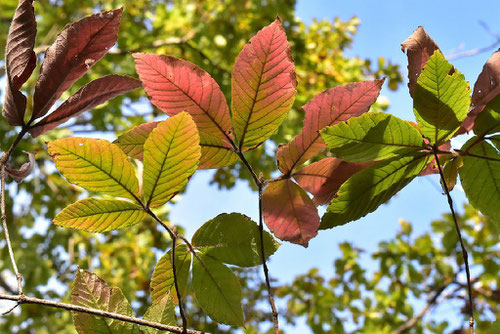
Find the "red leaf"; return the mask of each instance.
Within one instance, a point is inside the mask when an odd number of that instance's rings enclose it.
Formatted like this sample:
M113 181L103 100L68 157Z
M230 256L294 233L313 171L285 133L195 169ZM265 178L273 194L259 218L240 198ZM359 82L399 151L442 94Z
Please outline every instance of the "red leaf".
M439 50L439 48L432 38L426 32L423 27L419 26L410 37L408 37L401 45L402 52L406 52L408 60L408 74L409 82L408 84L410 95L413 96L413 91L418 78L428 59L433 54L435 50Z
M329 203L335 196L338 190L343 183L353 175L359 171L367 167L372 165L377 162L354 163L346 162L336 158L325 158L299 170L292 175L301 187L314 195L313 201L315 205L324 205Z
M427 165L425 169L418 175L420 176L424 176L434 174L438 174L439 170L437 166L435 158L432 158L431 162ZM448 141L438 147L439 150L444 151L450 151L451 149L451 143L452 142ZM441 163L443 157L448 157L449 159L450 155L448 154L438 154L438 158L439 158Z
M287 179L270 184L266 187L263 194L263 214L265 223L278 239L292 242L307 247L310 239L316 236L320 223L318 212L314 204L305 191L291 180Z
M294 64L290 48L284 29L280 20L276 19L273 23L258 32L243 49L239 55L232 73L232 112L235 134L239 141L239 147L243 150L255 148L274 133L286 116L293 104L297 84Z
M317 95L303 107L306 113L302 132L298 135L288 144L280 147L277 153L278 167L284 173L290 172L295 167L300 165L320 152L326 147L319 133L320 130L327 127L360 115L369 110L370 106L376 101L383 83L384 79L380 80L368 81L348 84L329 89Z
M25 152L28 156L29 161L25 163L21 166L19 170L14 169L9 166L6 167L6 170L11 177L18 183L21 183L32 171L35 165L35 154L30 152Z
M57 37L55 42L47 49L38 80L35 87L33 113L32 120L44 116L64 91L71 87L74 82L88 71L97 61L101 59L116 42L121 17L123 8L104 12L89 16L67 26Z
M19 90L32 73L36 65L36 56L33 50L37 30L34 9L32 4L33 0L21 0L16 10L10 27L8 36L5 56L7 81L4 107L3 114L7 119L10 125L23 125L26 105L26 98Z
M32 127L29 132L34 138L54 128L70 119L79 115L85 111L89 110L117 96L141 87L141 82L135 78L119 75L108 75L92 81L83 87L61 105L53 112Z

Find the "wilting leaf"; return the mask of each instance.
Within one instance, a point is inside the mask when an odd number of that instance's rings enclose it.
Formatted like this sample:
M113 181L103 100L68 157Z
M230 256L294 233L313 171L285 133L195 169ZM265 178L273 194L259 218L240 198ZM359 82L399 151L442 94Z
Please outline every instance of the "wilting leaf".
M154 301L152 305L147 309L143 319L151 321L168 325L176 326L175 305L172 300L170 296L166 295L164 297ZM158 330L150 327L144 326L139 327L143 333L150 334L161 334L165 331Z
M263 195L263 212L264 220L266 224L276 237L280 239L301 245L307 248L309 240L316 236L320 222L318 212L314 204L305 191L292 181L288 179L269 184L265 189Z
M413 34L402 43L401 48L403 52L406 52L408 59L408 75L409 81L408 85L410 94L412 96L419 76L427 61L439 48L432 38L426 32L423 27L419 26L413 33Z
M22 86L30 76L36 65L36 56L33 50L34 46L37 29L33 5L33 0L20 0L12 21L10 26L5 55L5 61L7 81L5 95L5 102L3 108L3 113L10 125L23 125L26 105L26 97L19 91Z
M151 297L154 302L158 301L166 295L170 295L177 304L178 302L174 283L174 279L172 265L172 253L169 249L158 262L155 268L152 276L150 285L151 293ZM191 254L186 245L177 245L175 254L176 256L176 268L177 280L181 296L183 296L186 289L187 282L191 261Z
M6 171L17 183L21 183L25 178L31 174L35 165L35 153L27 152L25 152L28 156L29 161L23 164L19 169L19 170L14 169L9 166L6 167Z
M205 152L201 165L205 168L214 168L218 162L213 160L227 153L228 149L232 151L231 122L226 100L218 85L210 75L195 65L187 61L164 55L134 53L136 70L152 103L167 114L172 116L184 111L188 112L193 118L198 128L200 137L200 144L210 146L210 152Z
M254 148L271 136L277 129L282 122L293 105L297 82L296 79L295 68L289 44L281 21L277 19L273 23L259 31L245 46L238 56L232 74L232 107L233 125L240 149L245 150Z
M197 303L206 314L212 319L220 323L236 326L240 326L244 324L244 319L241 302L242 298L242 290L237 276L226 266L217 260L207 255L199 254L194 258L193 265L193 273L192 284Z
M412 181L425 167L429 163L429 158L424 155L420 154L415 156L397 157L389 160L385 160L378 163L355 174L342 185L338 192L338 196L333 199L322 219L320 229L326 229L345 224L345 223L356 220L375 210L382 204L386 202L400 190Z
M485 135L500 132L500 95L488 103L488 104L478 116L475 120L474 128L474 133L477 135Z
M485 141L480 141L476 143L478 137L473 137L463 146L468 149L468 153L474 156L463 156L463 167L459 170L461 182L467 197L472 205L497 224L500 223L500 155L494 147Z
M200 154L199 137L196 125L190 115L185 112L183 112L162 122L155 128L149 136L144 145L143 194L147 206L154 207L162 205L167 201L187 184L188 180L196 170L199 163Z
M463 166L463 160L460 156L449 160L444 164L443 169L443 173L446 184L449 191L450 191L455 187L457 179L458 174L458 170ZM444 191L444 186L441 179L441 184Z
M346 161L355 162L377 161L417 151L425 147L423 139L420 133L410 124L392 115L380 112L372 112L350 119L346 122L341 122L334 126L328 127L320 131L322 137L328 148L337 157L341 158Z
M417 82L414 93L414 112L420 129L423 135L429 139L431 144L440 144L451 138L466 117L470 103L469 87L463 75L455 69L443 56L440 51L436 51L428 60Z
M237 213L222 214L209 221L204 224L197 230L192 239L192 244L204 253L213 257L225 263L245 267L249 267L258 265L262 263L260 235L258 225L247 217ZM273 238L268 232L264 231L264 253L267 258L277 250L278 245Z
M134 78L125 76L112 74L97 79L84 86L49 115L33 126L29 131L32 136L36 137L54 128L70 119L79 115L85 111L89 110L117 96L141 87L141 82Z
M71 295L71 300L72 304L130 316L134 316L132 309L119 287L110 287L103 279L92 273L79 269L76 275ZM80 312L73 312L73 319L76 330L79 334L98 333L123 334L138 334L138 327L134 324L104 317L100 317Z
M138 201L138 197L139 185L134 168L123 152L115 145L104 140L74 137L76 138L70 138L62 139L48 143L48 153L54 159L57 169L71 182L88 190L100 192L114 196L127 198Z
M102 232L124 228L140 222L147 217L146 212L138 205L127 201L115 200L108 200L91 198L87 198L70 205L57 214L53 221L55 225L71 228L83 230L91 232Z
M96 62L102 58L115 43L117 39L118 30L123 8L107 11L86 17L69 25L56 37L56 41L47 49L45 56L35 88L32 120L44 116L61 95L65 91L78 79L90 69Z
M335 196L341 185L350 177L361 170L373 164L373 162L361 163L354 163L346 162L336 158L325 158L321 160L303 168L295 172L293 176L300 186L314 196L313 201L315 205L321 205L328 204Z
M144 144L149 136L153 129L157 127L160 122L152 122L138 125L120 135L113 143L117 145L125 154L135 159L143 160Z
M304 124L302 132L293 139L289 144L279 147L277 155L279 169L284 173L291 171L326 148L326 147L318 131L324 128L360 115L369 110L370 106L375 102L378 96L384 80L375 80L348 84L329 89L319 94L304 106L305 114Z

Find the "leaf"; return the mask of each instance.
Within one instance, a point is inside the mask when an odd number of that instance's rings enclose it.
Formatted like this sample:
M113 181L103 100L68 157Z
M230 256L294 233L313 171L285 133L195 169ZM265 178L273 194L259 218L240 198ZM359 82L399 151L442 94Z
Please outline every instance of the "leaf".
M139 185L136 177L134 168L123 152L115 145L104 140L74 137L54 141L48 143L48 153L53 159L57 168L68 180L68 181L91 191L95 191L114 196L127 198L138 201L138 197Z
M143 160L144 144L153 129L157 127L160 122L152 122L138 125L120 135L113 143L117 145L126 155L135 159Z
M486 135L498 132L500 132L500 95L488 103L488 104L478 116L475 120L474 127L473 127L475 135Z
M401 45L401 50L407 54L408 62L408 75L409 81L408 86L411 97L412 96L420 74L428 60L439 48L432 38L426 32L423 27L419 26L410 37L407 38Z
M242 290L237 276L226 266L217 260L207 255L199 254L194 259L192 284L197 303L206 314L213 320L220 323L236 326L241 326L245 323L241 303L242 299Z
M336 158L325 158L295 172L293 176L300 186L314 196L313 201L315 205L321 205L328 204L335 196L341 185L354 174L367 167L373 165L373 162L355 163L346 162Z
M250 267L262 264L261 245L258 225L248 217L237 213L222 214L209 221L204 224L197 230L192 239L192 245L199 249L204 253L213 257L222 262L243 267ZM268 232L264 231L264 243L266 259L276 252L279 246Z
M115 200L108 200L91 198L87 198L79 201L68 206L58 213L53 221L55 225L82 230L90 232L104 232L112 230L116 230L130 226L140 222L148 216L141 206L127 201Z
M451 138L466 117L470 103L469 87L463 75L455 69L449 64L440 51L436 51L428 60L417 82L414 93L414 112L420 129L423 135L429 139L431 144L440 144Z
M307 247L309 240L316 236L320 222L318 213L314 204L305 191L289 179L279 181L272 183L265 188L263 195L263 216L266 224L275 236L282 240L288 241L294 243Z
M245 46L238 56L232 74L232 107L233 125L235 134L239 141L239 149L244 150L255 148L272 135L282 122L293 105L297 84L294 64L290 47L281 21L277 18L273 23L259 31Z
M55 42L47 49L34 92L34 102L32 119L37 119L45 115L61 95L65 91L78 79L82 76L98 61L104 56L117 40L117 35L123 8L107 11L92 15L68 25L64 29L56 38Z
M462 157L459 156L457 157L449 160L444 164L443 169L443 173L446 184L449 191L450 191L455 187L457 179L458 174L458 170L463 166L463 161ZM444 191L445 189L441 179L441 184L443 188Z
M166 295L170 295L177 304L178 301L174 284L174 279L172 267L172 253L169 249L158 262L154 270L150 285L152 302L158 301ZM178 285L182 297L186 290L187 282L191 261L191 254L186 245L177 245L175 254L176 256L176 270Z
M210 75L195 65L187 61L164 55L140 53L134 53L134 57L137 71L147 93L150 97L153 104L168 115L172 116L184 111L188 112L193 118L198 128L200 137L200 144L210 146L216 144L222 147L212 146L209 153L205 151L203 156L209 156L200 164L206 168L213 168L206 161L211 161L212 157L218 154L226 155L228 150L232 150L231 122L226 100L218 85Z
M425 167L428 163L430 159L424 155L420 154L414 156L398 157L380 162L355 174L344 183L340 188L338 192L338 196L332 200L325 214L322 218L320 229L326 229L341 225L358 219L374 211L382 204L386 202L399 191L412 181Z
M30 76L36 66L36 56L34 52L34 47L37 29L33 5L33 0L20 0L11 23L7 40L5 59L6 72L7 80L3 113L10 125L23 125L26 106L26 97L19 91L22 86Z
M496 223L500 223L500 155L494 147L485 141L481 141L477 142L478 137L473 137L465 144L463 149L474 156L463 156L463 166L459 171L461 183L468 199L473 206Z
M201 149L201 155L200 164L197 169L203 169L220 168L234 164L239 158L237 154L230 148L226 147L224 143L220 138L213 136L203 135L203 143L200 143ZM200 139L201 142L201 136Z
M35 158L35 153L28 152L24 152L27 154L28 158L28 162L24 163L19 169L19 170L14 169L9 166L5 167L7 172L12 178L16 183L20 183L27 177L31 174L33 170L36 163Z
M188 180L196 170L199 163L200 155L199 137L196 125L190 115L185 112L183 112L162 122L155 128L149 136L144 145L143 193L147 207L157 207L164 204L187 184Z
M177 324L175 313L175 305L169 295L154 301L152 305L147 309L143 319L167 325L176 326ZM139 327L143 333L150 334L161 334L165 331L158 330L150 327L144 326Z
M291 171L319 153L326 147L319 133L321 129L349 119L349 118L359 116L368 111L370 107L376 100L378 96L384 80L368 81L348 84L329 89L317 95L303 107L305 114L304 124L302 132L298 135L288 144L278 148L277 157L279 169L284 173Z
M109 312L121 314L134 317L132 309L119 287L111 287L102 279L96 275L85 270L79 269L76 275L71 295L71 301L74 305L98 309ZM138 327L134 324L104 317L100 317L78 312L73 312L73 319L75 327L78 333L82 334L93 333L99 333L124 334L131 333L138 334Z
M357 162L376 161L394 157L400 155L408 154L425 148L424 142L420 133L410 124L392 115L379 112L372 112L350 119L346 122L341 122L334 126L328 127L320 131L322 137L328 148L337 157L350 162Z
M113 74L102 77L92 81L80 89L53 112L32 127L29 132L34 138L48 131L69 120L70 118L75 117L86 111L91 109L117 96L141 87L141 82L131 77Z

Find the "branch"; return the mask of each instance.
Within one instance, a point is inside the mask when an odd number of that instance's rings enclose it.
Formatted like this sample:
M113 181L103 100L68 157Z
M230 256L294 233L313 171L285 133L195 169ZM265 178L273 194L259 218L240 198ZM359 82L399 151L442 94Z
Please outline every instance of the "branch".
M461 58L473 56L481 53L488 52L496 48L500 45L500 35L492 31L486 23L482 21L479 21L479 24L491 35L495 38L494 42L487 46L473 49L448 55L446 58L449 60L453 60Z
M177 236L175 236L175 237L172 241L173 244L172 249L172 271L173 273L175 290L177 295L179 305L179 309L182 320L182 323L183 333L186 333L187 327L187 319L183 308L182 301L182 297L180 293L177 276L175 260L176 260L175 255Z
M8 300L15 301L19 304L35 304L50 307L89 314L118 320L126 322L149 327L174 333L201 334L209 334L206 332L195 330L183 330L183 328L163 324L138 318L128 316L116 313L71 304L52 301L44 299L29 297L22 295L10 295L0 294L0 300Z

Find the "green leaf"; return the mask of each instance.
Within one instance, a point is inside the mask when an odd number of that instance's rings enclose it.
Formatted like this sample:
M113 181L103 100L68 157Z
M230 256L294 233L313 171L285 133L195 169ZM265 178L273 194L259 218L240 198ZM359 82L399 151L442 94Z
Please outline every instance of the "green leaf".
M76 275L71 295L71 302L75 305L98 309L106 311L125 315L133 317L134 315L131 307L120 288L116 287L110 287L103 279L92 273L79 268ZM125 322L109 318L90 315L85 313L73 312L73 319L75 327L78 333L83 334L93 333L114 334L127 334L129 333L138 334L138 327L134 324Z
M175 289L172 265L172 251L168 250L158 262L154 270L150 284L151 298L156 301L162 298L166 295L171 295L175 302L178 302ZM191 254L186 245L177 245L175 254L176 256L176 262L175 260L178 286L182 297L186 289L191 261Z
M500 132L500 95L499 95L489 103L481 113L477 117L475 121L473 130L476 135L485 135Z
M187 184L189 178L196 170L199 163L200 155L199 137L196 125L191 117L186 112L182 112L159 124L151 133L144 145L144 161L143 180L144 198L148 207L156 207L164 204Z
M463 163L463 161L462 157L457 157L446 161L446 162L443 167L443 173L445 181L449 191L450 191L455 187L458 174L458 170L462 167ZM442 179L441 181L441 185L443 186L443 190L444 190L444 186L442 183Z
M472 137L464 146L465 148L469 147L468 151L469 155L463 157L463 166L459 171L461 182L466 195L472 205L493 221L498 224L500 223L500 154L494 147L485 141L481 141L471 146L479 137Z
M444 57L437 49L427 62L417 81L414 92L414 112L416 116L417 122L424 136L428 138L432 144L440 144L451 138L458 129L467 115L470 104L470 88L463 75L455 69Z
M487 333L488 334L496 334L500 332L500 319L499 319L495 321L489 329Z
M130 226L140 222L147 217L147 213L139 206L131 202L118 200L107 200L91 198L87 198L70 205L57 214L53 221L55 225L71 228L83 230L91 232L103 232L111 230L115 230Z
M193 273L192 284L195 296L198 304L209 317L217 322L235 326L242 326L244 323L244 319L241 302L242 298L242 290L237 276L226 266L217 260L207 255L202 254L198 254L193 261Z
M175 305L172 300L170 296L164 296L164 297L154 301L152 305L147 309L143 319L172 326L176 326L177 324L175 313ZM140 328L143 333L150 334L161 334L165 332L163 331L145 326L141 326Z
M213 257L225 263L245 267L250 267L262 264L261 255L261 245L258 225L249 218L241 214L235 213L229 214L222 214L209 221L204 224L197 230L192 239L192 244L204 253ZM279 245L268 232L264 231L264 253L267 258L274 253L278 249Z
M134 167L123 152L115 145L107 141L98 139L73 137L58 140L48 143L48 152L55 162L57 168L68 180L68 181L91 191L95 191L118 197L128 198L134 200L138 199L137 195L139 190L139 186Z
M355 162L377 161L393 157L399 155L404 155L424 148L424 142L422 136L411 124L400 119L392 115L380 112L371 112L358 117L352 118L346 122L342 122L334 126L328 127L320 132L323 139L327 146L334 155L346 161Z
M491 142L497 149L498 150L500 151L500 135L496 135L492 136L488 138Z
M136 159L142 160L144 151L144 144L153 129L157 127L160 122L152 122L138 125L120 135L113 143L122 149L126 155Z
M420 154L414 156L410 156L382 161L353 175L351 178L342 185L338 192L338 196L332 200L325 214L322 218L320 229L326 229L345 224L345 223L356 220L375 210L382 204L386 202L400 190L408 184L423 170L430 160L428 156Z

